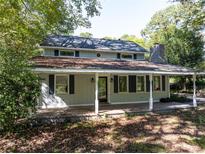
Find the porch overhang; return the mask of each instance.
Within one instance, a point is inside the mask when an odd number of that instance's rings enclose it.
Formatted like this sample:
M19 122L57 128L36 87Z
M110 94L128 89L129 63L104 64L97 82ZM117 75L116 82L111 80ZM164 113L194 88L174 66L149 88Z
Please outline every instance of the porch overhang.
M116 73L123 74L154 74L175 75L193 75L197 72L196 71L190 68L175 65L156 63L151 62L147 61L127 60L115 59L84 58L72 57L48 57L41 56L37 57L34 57L31 61L34 65L33 69L35 72L54 73L107 73L112 74Z
M100 73L107 74L105 73L112 74L116 74L114 73L123 74L156 74L173 75L194 75L195 73L195 72L177 72L171 71L173 72L163 71L154 71L138 70L114 70L98 69L80 69L64 68L44 68L39 67L31 69L35 72L40 73L77 73L87 73L91 74L96 73ZM199 74L201 75L203 73L196 73L198 75ZM203 74L204 76L205 74L205 73Z

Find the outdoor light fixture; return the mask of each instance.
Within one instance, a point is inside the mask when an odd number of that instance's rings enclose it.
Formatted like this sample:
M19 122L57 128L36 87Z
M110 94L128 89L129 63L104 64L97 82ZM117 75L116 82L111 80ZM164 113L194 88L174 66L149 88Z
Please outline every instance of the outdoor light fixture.
M94 82L94 78L92 76L91 81L92 82Z

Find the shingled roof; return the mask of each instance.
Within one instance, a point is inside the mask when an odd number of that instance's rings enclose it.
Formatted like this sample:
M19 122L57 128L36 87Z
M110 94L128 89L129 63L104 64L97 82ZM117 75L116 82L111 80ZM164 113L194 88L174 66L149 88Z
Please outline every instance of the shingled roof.
M154 63L146 61L138 61L120 60L104 59L84 58L78 58L50 57L46 57L40 56L38 57L34 57L32 60L34 63L35 68L45 68L66 69L76 69L81 70L85 69L96 70L115 70L122 71L120 70L137 71L147 71L156 72L171 73L175 72L178 73L193 73L193 70L191 69L179 66L166 64L162 64Z
M147 52L146 49L145 49L136 43L130 41L120 40L101 39L95 38L89 38L74 36L55 35L50 35L52 36L48 36L42 43L41 46L57 47L74 48L80 49L78 48L87 49L103 50L122 51L126 51L143 52Z

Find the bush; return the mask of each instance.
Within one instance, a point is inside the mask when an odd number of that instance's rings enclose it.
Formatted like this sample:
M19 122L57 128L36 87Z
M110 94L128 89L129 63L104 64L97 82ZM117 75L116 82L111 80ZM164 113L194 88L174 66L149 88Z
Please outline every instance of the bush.
M191 101L192 100L185 97L185 96L171 95L169 99L169 97L165 98L161 98L160 101L161 102L165 103L172 102L181 102L182 103Z
M35 112L37 103L37 98L39 97L40 91L40 84L39 80L37 76L31 72L27 70L28 71L22 71L18 73L16 73L12 75L12 73L8 74L1 73L0 76L0 125L0 129L2 129L5 131L12 131L15 125L19 119L28 117L31 112Z

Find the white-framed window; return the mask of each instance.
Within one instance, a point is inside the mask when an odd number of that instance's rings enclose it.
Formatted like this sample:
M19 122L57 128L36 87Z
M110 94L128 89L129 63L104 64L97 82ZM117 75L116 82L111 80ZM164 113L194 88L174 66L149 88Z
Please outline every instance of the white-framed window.
M136 91L139 92L144 92L145 90L145 76L137 76L136 81L137 79L136 84L137 84L136 87L137 88Z
M68 92L68 76L64 75L56 75L56 79L55 82L56 80L55 84L55 88L56 94L67 94Z
M66 56L70 57L74 57L75 56L75 52L73 51L60 50L59 53L60 56L65 56L68 57Z
M159 76L153 76L153 90L156 91L161 91L161 77Z
M144 54L140 53L139 53L137 54L136 55L136 59L139 60L145 60Z
M128 83L127 76L119 76L119 92L127 92L128 88Z
M128 54L122 53L121 55L121 59L133 59L133 55L132 54Z
M43 55L46 56L54 56L54 51L50 50L44 50L44 51Z

